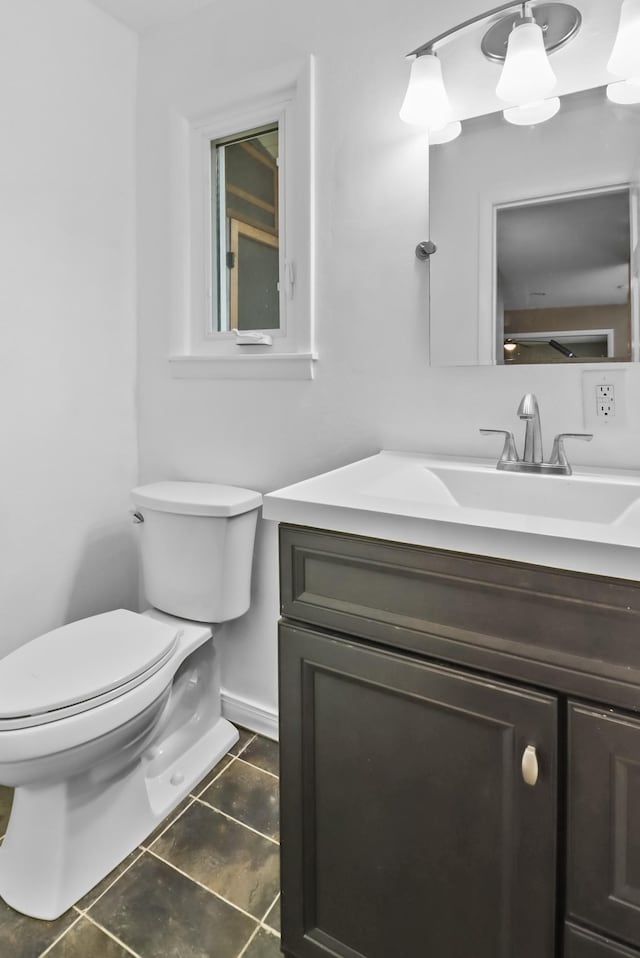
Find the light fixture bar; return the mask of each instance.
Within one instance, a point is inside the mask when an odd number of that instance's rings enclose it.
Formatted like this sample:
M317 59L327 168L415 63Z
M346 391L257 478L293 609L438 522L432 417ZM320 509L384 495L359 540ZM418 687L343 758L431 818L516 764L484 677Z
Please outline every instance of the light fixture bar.
M547 54L551 54L571 41L581 27L582 19L580 11L572 4L553 0L553 2L536 3L529 14L543 30L544 46ZM481 42L481 51L488 60L500 63L505 61L509 38L515 24L508 14L494 22L486 32Z
M471 26L504 11L517 8L522 9L524 6L523 0L518 0L518 2L508 2L477 15L447 30L428 41L406 55L418 57L435 52L435 47L451 37L460 33Z

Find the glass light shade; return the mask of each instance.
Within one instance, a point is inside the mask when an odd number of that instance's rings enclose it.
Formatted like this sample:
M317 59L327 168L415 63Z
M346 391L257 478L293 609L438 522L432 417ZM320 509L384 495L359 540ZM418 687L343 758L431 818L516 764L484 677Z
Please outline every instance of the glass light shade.
M435 54L428 54L416 58L412 63L409 84L400 112L400 118L405 122L430 131L441 130L454 120L450 102L443 81L441 63Z
M504 117L510 124L521 126L529 126L544 122L550 119L557 114L560 108L560 100L557 96L532 103L529 103L507 109L502 112Z
M462 129L462 124L458 121L453 121L440 130L434 131L429 131L429 145L438 145L450 142L457 138L460 134Z
M505 64L496 91L498 97L508 103L519 104L536 102L545 98L555 85L556 77L550 65L544 45L543 33L541 27L533 21L527 21L514 27L509 37Z
M640 77L611 83L607 87L607 96L609 100L615 103L627 105L640 103Z
M640 77L640 0L624 0L621 10L618 31L611 56L606 68L613 74L626 79Z

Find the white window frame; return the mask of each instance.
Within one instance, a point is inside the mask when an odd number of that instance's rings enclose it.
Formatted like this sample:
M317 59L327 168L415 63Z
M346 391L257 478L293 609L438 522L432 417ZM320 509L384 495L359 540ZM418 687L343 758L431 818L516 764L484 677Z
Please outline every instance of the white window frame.
M183 147L174 153L181 170L175 205L184 202L188 212L175 236L183 235L188 256L182 258L182 275L174 307L170 363L172 375L181 378L260 378L311 379L316 356L313 345L314 277L314 142L313 62L310 57L303 70L297 69L289 82L243 101L231 109L215 109L196 118L188 118L176 128ZM215 185L211 181L211 142L277 122L279 135L280 279L280 329L263 331L272 338L272 345L241 345L234 331L213 331L213 307L215 302L217 278L213 271L215 235L212 222ZM256 83L256 89L264 90L264 82Z

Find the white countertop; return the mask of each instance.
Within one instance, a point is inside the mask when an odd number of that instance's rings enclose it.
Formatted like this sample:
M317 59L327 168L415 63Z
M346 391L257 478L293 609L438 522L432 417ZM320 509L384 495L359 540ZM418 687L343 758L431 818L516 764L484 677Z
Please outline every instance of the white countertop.
M575 468L573 476L523 476L496 472L496 461L384 451L378 454L265 495L262 514L266 519L393 541L538 564L546 566L640 581L640 474L629 470ZM499 491L488 507L459 503L439 479L453 474L470 493L470 501L478 498L473 492L484 487ZM535 503L531 514L516 494L516 506L508 500L513 490ZM513 486L523 478L526 484Z

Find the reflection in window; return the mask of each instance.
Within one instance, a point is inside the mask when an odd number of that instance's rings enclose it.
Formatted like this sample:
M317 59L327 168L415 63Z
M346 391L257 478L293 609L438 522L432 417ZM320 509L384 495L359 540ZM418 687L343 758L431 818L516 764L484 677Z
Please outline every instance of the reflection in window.
M211 142L212 183L217 184L213 201L214 242L212 246L214 258L213 275L217 275L217 295L214 299L213 331L244 330L274 330L280 328L280 283L278 156L278 126L273 125Z

